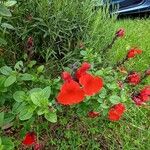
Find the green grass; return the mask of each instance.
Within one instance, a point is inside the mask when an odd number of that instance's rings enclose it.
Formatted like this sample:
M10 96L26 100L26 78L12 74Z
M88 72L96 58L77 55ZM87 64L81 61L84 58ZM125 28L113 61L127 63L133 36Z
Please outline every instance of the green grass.
M150 19L128 19L121 19L123 20L119 20L116 25L116 28L122 27L126 30L126 34L125 38L121 39L118 40L113 47L113 49L109 51L109 60L111 63L115 63L117 59L117 61L122 59L126 54L130 47L137 47L143 50L142 58L141 56L137 57L134 62L133 61L128 63L127 65L129 69L130 70L134 69L133 68L138 71L140 71L146 69L149 65L150 67L150 40L149 42L150 36L149 32L150 30ZM115 59L112 59L113 58Z
M70 149L73 150L87 149L88 150L100 150L98 149L105 150L144 150L149 149L150 145L150 115L149 106L142 107L138 107L129 100L130 105L127 106L127 110L124 116L121 121L117 122L110 122L104 118L100 117L96 119L83 119L74 121L73 122L70 115L71 122L61 121L62 117L60 117L60 125L57 131L54 135L49 131L49 138L51 139L50 143L51 147L56 147L60 150ZM113 47L113 48L109 53L109 62L114 63L117 61L122 59L126 54L127 50L131 47L138 47L143 50L142 56L137 57L133 61L126 64L129 70L131 70L142 71L148 67L150 63L150 41L149 43L150 35L149 33L150 29L150 20L148 19L144 20L140 20L136 19L134 20L126 19L117 21L116 25L116 29L120 27L125 28L126 32L125 38L118 40ZM51 132L54 127L51 127Z

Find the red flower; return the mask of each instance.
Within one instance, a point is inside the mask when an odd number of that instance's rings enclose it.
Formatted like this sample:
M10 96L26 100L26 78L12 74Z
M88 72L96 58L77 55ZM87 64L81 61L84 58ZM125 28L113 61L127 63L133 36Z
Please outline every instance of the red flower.
M65 105L71 105L79 103L84 100L84 93L82 89L81 89L79 84L76 82L72 80L70 82L66 82L62 85L61 90L57 97L58 103Z
M34 132L28 132L25 136L25 137L22 143L27 146L28 146L32 145L36 143L36 134L35 136Z
M127 56L128 59L133 58L137 55L142 53L142 50L135 48L133 48L129 50Z
M61 77L62 77L63 80L67 82L71 81L72 80L73 80L70 74L71 73L65 72L63 72Z
M137 85L140 81L141 80L141 76L136 72L132 72L134 73L129 74L127 78L127 82L133 85Z
M122 28L121 28L116 32L116 36L119 37L123 37L125 34L125 30Z
M150 86L148 86L146 87L140 91L140 96L143 102L145 102L149 100L150 98Z
M146 86L145 88L141 90L138 94L133 94L131 98L132 98L132 99L135 103L137 105L141 105L145 103L145 102L150 100L150 86Z
M120 119L122 116L125 110L125 106L121 103L117 104L110 108L109 112L108 113L108 117L110 121L116 121L120 120Z
M150 70L149 68L146 72L146 75L149 76L150 74Z
M27 41L27 46L28 48L32 48L34 44L33 39L32 37L29 37Z
M84 62L80 68L76 71L76 77L79 81L79 78L83 75L85 75L87 71L91 68L91 65L89 63L85 62Z
M135 104L139 106L143 104L143 102L140 96L138 95L135 96L135 95L131 97L132 99L135 103Z
M81 76L79 80L79 82L83 87L83 91L84 91L86 95L91 96L97 93L101 90L103 86L103 82L101 78L100 77L96 77L91 75L87 73L86 74Z
M101 114L98 112L91 111L88 113L88 117L91 118L95 118L99 116Z

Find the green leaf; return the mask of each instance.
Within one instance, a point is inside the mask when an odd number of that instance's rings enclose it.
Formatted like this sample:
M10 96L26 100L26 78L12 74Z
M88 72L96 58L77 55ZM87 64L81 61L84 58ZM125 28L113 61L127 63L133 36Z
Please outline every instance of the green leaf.
M0 112L0 127L4 126L3 125L4 119L4 112Z
M26 103L24 102L20 103L16 102L13 106L12 110L13 114L17 114L21 112L20 111L24 109L25 107L26 109Z
M15 28L10 24L6 23L2 23L1 26L1 27L13 30L15 30Z
M14 150L14 146L15 148L14 144L10 138L6 137L2 137L2 140L3 150Z
M16 82L16 76L12 75L10 75L5 81L4 85L5 87L9 87L11 85L15 82Z
M33 109L31 109L33 108L28 105L26 105L26 107L20 111L19 115L19 119L22 120L26 120L30 119L33 115L33 112L35 108Z
M8 10L7 7L3 6L5 5L0 4L0 16L12 17L10 16L12 16L10 10L9 12L9 8Z
M120 101L120 97L116 95L113 95L109 97L110 102L113 104L118 104Z
M18 102L21 102L25 100L26 96L26 95L24 91L17 91L13 94L13 98Z
M80 54L83 56L87 55L87 51L83 50L79 52L81 53Z
M48 113L49 110L45 108L40 108L37 112L38 115L43 115L44 113Z
M48 86L42 90L44 96L47 100L50 96L51 92L51 88L52 87Z
M34 61L31 61L28 65L29 68L32 68L37 62L33 60Z
M110 83L106 84L107 88L111 90L118 89L118 85L116 83L108 84Z
M38 67L37 70L38 73L42 73L44 69L44 65L42 65Z
M7 66L4 66L0 68L0 72L4 75L6 75L6 76L11 74L12 70L13 69Z
M22 70L23 66L23 62L22 61L18 61L15 65L14 68L16 70L20 70L18 71Z
M6 2L4 2L4 4L6 7L10 7L14 6L17 2L16 0L9 0Z
M99 95L100 98L105 98L107 93L106 89L104 88L103 87Z
M49 121L53 123L56 123L57 121L57 116L56 112L47 112L49 113L45 113L44 117Z
M26 73L21 75L21 80L24 81L32 81L34 78L34 76L30 74Z
M48 99L45 97L43 92L34 92L32 93L31 94L31 99L33 103L37 106L43 106L43 107L48 105Z

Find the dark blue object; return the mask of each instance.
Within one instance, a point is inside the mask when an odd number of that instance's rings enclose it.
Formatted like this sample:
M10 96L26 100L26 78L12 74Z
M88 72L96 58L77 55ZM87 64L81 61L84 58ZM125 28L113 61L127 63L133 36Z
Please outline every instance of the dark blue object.
M127 14L139 13L144 12L150 12L150 0L110 0L110 4L112 7L117 6L119 9L117 11L113 11L112 13ZM107 2L107 0L103 0L103 4Z

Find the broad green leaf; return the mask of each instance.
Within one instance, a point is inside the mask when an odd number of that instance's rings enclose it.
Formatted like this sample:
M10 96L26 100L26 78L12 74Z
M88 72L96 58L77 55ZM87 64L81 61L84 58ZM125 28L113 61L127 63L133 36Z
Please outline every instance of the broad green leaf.
M1 26L1 27L13 30L15 30L15 28L10 24L6 23L2 23Z
M47 112L49 113L45 113L44 117L49 121L53 123L56 123L57 121L57 116L56 112Z
M7 7L11 7L13 6L18 2L16 0L9 0L5 2L4 1L4 5Z
M12 16L10 11L8 11L10 10L6 8L8 7L6 7L2 4L0 4L0 16L12 17L10 16Z
M7 41L3 38L0 37L0 46L3 45L7 45Z
M4 112L0 112L0 127L2 127L4 120Z
M4 85L5 87L9 87L11 85L15 82L16 82L16 76L12 75L10 75L5 81Z
M20 111L26 108L26 103L24 102L20 103L16 102L13 106L12 110L13 114L17 114L21 112Z
M31 99L34 104L38 106L43 106L43 107L48 105L48 99L45 97L43 92L34 92L32 93L31 94Z
M38 67L37 70L38 73L42 73L44 69L44 65L42 65Z
M29 93L30 94L34 93L35 92L42 92L42 89L40 88L34 88L30 90Z
M14 144L10 138L6 137L2 137L2 140L3 150L14 150L14 146L15 148Z
M120 97L116 95L113 95L109 97L110 102L113 104L118 104L120 101Z
M44 113L48 113L49 110L46 108L40 108L37 112L38 115L43 115Z
M27 104L26 107L22 110L20 111L19 115L19 119L22 120L27 120L31 118L33 114L33 111L31 111L29 106Z
M51 88L52 87L48 86L42 90L44 97L44 98L48 99L50 96L51 92Z
M0 136L0 147L2 145L2 141Z
M18 102L21 102L25 100L26 96L26 95L24 91L17 91L13 94L13 98Z
M32 81L34 78L34 76L30 74L26 73L21 75L21 80L26 81Z
M11 70L13 69L7 66L4 66L0 68L0 72L4 75L10 75L13 70Z

